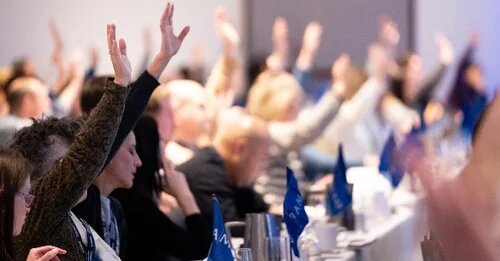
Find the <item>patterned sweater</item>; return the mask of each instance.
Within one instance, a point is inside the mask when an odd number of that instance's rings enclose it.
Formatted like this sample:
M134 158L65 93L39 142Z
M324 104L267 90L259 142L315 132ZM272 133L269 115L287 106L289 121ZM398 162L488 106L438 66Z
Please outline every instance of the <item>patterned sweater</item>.
M60 257L61 260L84 260L84 253L79 247L77 239L72 227L69 212L99 173L105 162L117 132L124 110L125 100L131 88L120 87L108 80L105 89L105 93L98 105L91 113L82 130L70 147L65 157L54 165L39 181L32 191L36 197L36 201L27 216L22 232L15 240L16 255L17 260L25 260L31 248L47 245L53 245L67 250L67 254Z

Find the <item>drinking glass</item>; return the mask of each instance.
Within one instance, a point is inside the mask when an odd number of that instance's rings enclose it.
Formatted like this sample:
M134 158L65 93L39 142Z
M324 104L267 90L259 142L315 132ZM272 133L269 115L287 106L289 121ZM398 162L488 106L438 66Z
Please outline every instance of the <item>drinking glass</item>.
M265 240L264 255L266 261L291 261L290 246L288 237L266 237Z
M251 261L253 260L252 255L251 249L249 248L239 248L236 254L236 260L241 261Z

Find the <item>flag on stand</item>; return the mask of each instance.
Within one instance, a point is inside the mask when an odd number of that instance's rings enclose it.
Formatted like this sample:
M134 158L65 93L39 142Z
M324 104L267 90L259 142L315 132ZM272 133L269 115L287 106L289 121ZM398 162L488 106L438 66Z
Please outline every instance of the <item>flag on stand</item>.
M285 197L283 206L284 210L284 221L287 227L288 232L290 237L290 244L293 250L295 256L299 257L299 251L297 243L299 237L308 223L309 221L307 214L304 207L304 201L298 187L298 184L293 172L291 169L287 168L287 189Z
M217 199L214 194L212 201L213 217L213 237L207 261L232 261L234 260L232 252L230 245L229 239L226 233L224 220L223 219L219 203Z
M328 212L332 215L336 215L341 213L349 206L352 201L352 195L349 188L346 175L347 169L344 161L343 154L342 146L340 144L338 152L338 158L337 163L334 169L333 176L334 174L334 180L331 188L328 192L326 199L326 203Z

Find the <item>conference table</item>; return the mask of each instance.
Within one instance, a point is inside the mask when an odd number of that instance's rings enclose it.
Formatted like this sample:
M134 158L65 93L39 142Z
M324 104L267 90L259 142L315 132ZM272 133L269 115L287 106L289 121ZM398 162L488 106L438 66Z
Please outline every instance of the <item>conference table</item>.
M411 203L406 205L396 206L390 218L384 223L370 229L366 232L348 232L347 241L357 239L356 244L344 242L345 255L323 260L356 261L421 261L422 257L420 247L420 243L425 233L425 227L422 213L424 207L422 199L418 199Z

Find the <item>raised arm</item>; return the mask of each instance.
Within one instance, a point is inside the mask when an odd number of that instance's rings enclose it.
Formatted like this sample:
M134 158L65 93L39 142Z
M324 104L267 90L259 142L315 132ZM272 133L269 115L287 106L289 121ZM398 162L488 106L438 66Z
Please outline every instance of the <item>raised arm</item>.
M173 31L173 20L174 8L173 4L168 3L166 8L162 16L160 23L160 27L162 35L161 47L159 52L155 56L150 64L147 69L148 73L156 79L158 80L166 66L170 60L178 51L184 39L187 35L190 29L190 26L185 26L177 37Z
M300 51L293 70L293 73L307 94L312 97L313 95L308 88L312 72L311 72L318 48L320 46L323 28L318 22L314 21L308 24L304 32L302 47Z
M272 71L280 72L286 69L288 62L289 51L288 32L288 24L285 18L281 17L277 17L273 25L272 40L273 45L273 49L271 55L267 57L266 62L267 68Z
M233 75L236 65L236 54L240 41L240 37L234 26L231 22L223 9L217 9L216 14L215 21L217 33L223 45L223 52L212 70L205 86L208 97L209 107L227 107L231 106L234 99L235 91L232 84Z
M172 5L168 3L160 20L161 42L161 48L149 65L148 68L132 85L131 91L127 98L123 115L117 134L106 161L106 166L112 159L126 137L134 127L137 121L142 114L153 92L159 84L158 80L163 71L170 60L179 50L185 37L189 31L189 27L184 27L179 36L175 36L173 30L172 19L174 10Z
M369 59L374 63L374 74L365 82L351 99L343 103L338 113L325 131L325 136L339 140L351 129L353 125L368 114L375 110L387 88L387 65L389 64L389 60L385 51L378 45L371 45L368 50Z
M322 33L323 29L320 23L313 21L308 24L304 32L302 47L300 51L295 65L299 70L303 71L307 71L311 70L316 54L321 42Z
M469 66L473 63L473 56L479 42L477 33L472 33L470 39L469 44L462 57L459 64L457 72L455 76L455 80L449 98L448 102L450 106L454 109L460 109L461 103L466 97L464 97L470 93L467 90L466 75L466 71Z
M52 61L56 69L56 80L53 84L51 88L51 93L57 95L63 90L66 85L68 81L68 74L66 68L64 64L63 55L63 43L62 38L57 28L56 24L53 20L49 20L49 28L51 37L54 44L54 49L52 55Z
M115 137L118 125L121 119L131 77L130 65L126 53L126 45L124 40L116 41L115 36L115 25L108 25L107 32L110 56L115 72L115 82L108 81L105 88L105 93L98 105L92 112L85 123L81 132L70 146L65 156L52 167L41 179L33 189L33 193L37 198L37 202L32 208L27 218L25 228L32 231L37 231L36 234L42 236L56 229L61 220L67 216L70 210L77 202L94 179L99 173ZM52 219L46 219L49 215Z
M332 67L332 73L333 81L331 89L325 93L318 103L311 108L304 111L299 115L297 119L291 122L271 122L269 125L270 134L274 142L283 149L288 150L296 150L318 138L331 121L335 116L340 106L344 100L345 86L345 82L347 71L350 65L350 59L347 54L343 54L335 61Z
M444 34L436 33L435 40L438 48L439 56L439 65L426 80L424 86L420 92L417 99L420 100L428 101L431 99L432 93L438 85L442 79L449 65L453 62L454 54L453 47L448 38Z

